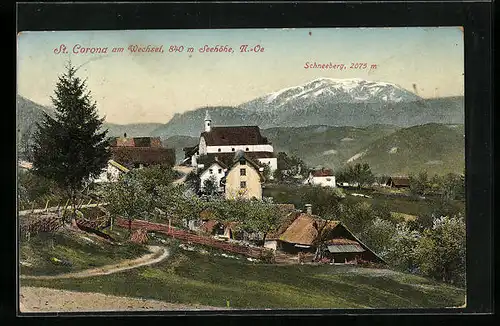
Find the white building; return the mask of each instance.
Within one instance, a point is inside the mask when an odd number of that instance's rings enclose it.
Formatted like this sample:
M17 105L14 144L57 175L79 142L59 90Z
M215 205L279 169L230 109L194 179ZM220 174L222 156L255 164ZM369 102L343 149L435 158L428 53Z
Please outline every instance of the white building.
M106 168L104 168L101 174L98 179L96 179L93 181L97 183L108 182L116 182L123 173L127 173L130 170L113 160L109 160Z
M251 159L255 161L269 166L271 174L270 179L272 178L272 174L277 168L277 159L274 155L274 148L267 138L263 137L258 126L238 126L216 127L212 127L212 121L207 112L204 122L204 130L200 135L199 142L196 146L184 149L185 153L185 158L182 164L197 167L199 162L197 161L201 157L208 157L210 162L216 159L229 165L237 151L241 150Z
M317 185L323 186L326 187L336 187L336 182L335 177L332 170L328 169L322 169L318 170L312 171L308 174L310 175L305 179L304 184Z
M200 181L200 189L203 193L205 181L213 177L215 182L218 186L218 192L223 192L224 188L221 185L220 181L224 177L227 170L227 166L221 162L216 161L206 166L200 167L199 175Z

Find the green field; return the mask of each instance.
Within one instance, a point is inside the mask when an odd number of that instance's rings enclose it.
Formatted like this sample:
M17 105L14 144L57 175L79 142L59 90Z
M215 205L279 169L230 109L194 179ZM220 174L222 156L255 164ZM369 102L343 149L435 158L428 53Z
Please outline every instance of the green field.
M98 237L91 234L66 230L50 233L40 233L35 236L31 236L29 240L22 238L20 242L19 249L20 261L28 264L20 264L20 273L26 275L50 275L78 271L110 264L114 264L126 259L133 259L143 255L149 252L146 247L132 243L126 242L128 231L121 229L117 229L106 232L121 244L114 244L110 242L102 240ZM59 262L54 262L51 258L56 258L62 261L70 262L70 264L63 264Z
M464 302L465 290L429 280L421 277L387 270L378 270L345 266L315 265L275 265L248 262L245 258L239 260L191 251L184 251L171 243L171 256L164 261L153 266L143 267L110 275L88 278L84 281L68 279L46 281L40 280L22 280L21 286L38 286L87 292L97 292L114 295L155 299L175 303L185 303L224 307L229 303L230 308L404 308L461 306Z
M344 189L342 190L346 195L345 201L350 203L361 202L367 202L373 205L378 205L386 207L389 211L418 216L432 213L438 203L437 199L433 198L421 199L410 197L392 195L383 193L377 190L369 189ZM274 201L280 203L293 203L298 209L302 209L306 203L301 199L302 190L302 186L284 185L268 185L263 190L263 196L269 197L273 197ZM459 211L465 211L465 203L456 199L450 203L453 209ZM362 194L370 196L371 198L351 196L354 194Z

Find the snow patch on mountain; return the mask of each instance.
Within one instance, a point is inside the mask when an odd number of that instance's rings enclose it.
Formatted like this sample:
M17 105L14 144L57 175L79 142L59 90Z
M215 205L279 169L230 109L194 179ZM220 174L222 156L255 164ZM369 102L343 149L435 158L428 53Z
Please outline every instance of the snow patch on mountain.
M323 152L322 155L326 156L327 155L334 155L338 153L338 151L333 149L332 150L328 150Z
M355 139L352 138L346 137L341 139L342 142L352 141Z
M393 147L387 152L391 154L397 153L398 149L398 147Z
M358 153L353 156L347 160L347 163L350 163L356 160L361 158L366 155L367 151L363 151L363 152Z
M319 78L310 82L297 86L285 88L266 95L262 98L266 104L273 107L282 106L292 101L298 101L307 99L308 101L323 97L331 101L340 103L343 102L349 103L370 102L391 102L416 101L420 99L417 95L403 88L398 85L386 82L370 81L358 78L345 79L323 78Z

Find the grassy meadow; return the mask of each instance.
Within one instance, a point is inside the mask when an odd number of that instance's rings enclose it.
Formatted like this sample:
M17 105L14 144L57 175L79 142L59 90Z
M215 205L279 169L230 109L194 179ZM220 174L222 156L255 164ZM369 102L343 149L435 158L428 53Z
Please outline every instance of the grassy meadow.
M130 243L125 241L128 236L128 230L116 229L113 231L106 231L119 243L112 243L91 234L87 233L64 230L48 233L41 233L30 237L29 241L25 238L20 239L19 251L20 265L20 274L27 275L52 275L78 271L110 264L114 264L126 259L134 259L143 255L149 252L145 246ZM54 262L53 257L62 262Z
M47 281L43 280L21 280L21 286L37 286L87 292L97 292L114 295L161 300L167 302L196 304L220 307L243 308L394 308L446 307L459 306L464 303L465 290L439 283L417 276L392 271L332 265L274 265L247 261L243 256L239 259L223 257L212 252L187 251L180 249L177 242L169 240L169 247L172 255L164 261L157 264L109 275L76 280L64 279Z

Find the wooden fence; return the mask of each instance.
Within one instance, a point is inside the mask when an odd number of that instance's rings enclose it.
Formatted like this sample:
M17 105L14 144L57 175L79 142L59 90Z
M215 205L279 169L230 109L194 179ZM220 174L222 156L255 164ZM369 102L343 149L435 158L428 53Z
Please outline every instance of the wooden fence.
M44 215L35 216L32 218L26 218L21 220L20 227L21 234L29 238L31 234L34 235L40 232L51 232L55 231L61 227L62 227L62 219L55 214L46 214Z
M131 229L144 229L151 232L158 232L172 237L179 240L208 246L226 251L235 253L258 259L263 257L267 254L273 253L269 250L264 248L256 248L220 241L208 236L198 235L188 231L175 228L164 224L148 222L143 220L131 220ZM115 220L115 224L121 227L128 228L129 226L129 219L117 218Z

